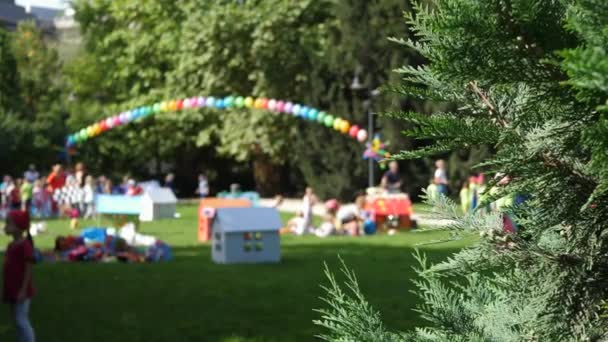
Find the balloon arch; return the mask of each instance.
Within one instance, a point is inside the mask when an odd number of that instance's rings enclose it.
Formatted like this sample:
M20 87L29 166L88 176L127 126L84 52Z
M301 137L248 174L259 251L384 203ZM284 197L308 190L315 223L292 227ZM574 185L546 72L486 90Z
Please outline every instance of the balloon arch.
M103 119L68 136L66 140L66 147L73 148L84 143L90 139L98 136L109 130L158 114L168 112L177 112L188 109L209 108L219 109L236 108L246 108L264 110L291 115L300 119L318 123L352 138L362 143L368 141L368 132L344 119L311 107L287 101L263 98L236 96L219 97L207 96L195 97L158 102L151 105L138 107ZM367 143L367 148L364 154L365 159L369 158L378 160L391 156L388 152L384 151L384 145L376 135L373 140Z

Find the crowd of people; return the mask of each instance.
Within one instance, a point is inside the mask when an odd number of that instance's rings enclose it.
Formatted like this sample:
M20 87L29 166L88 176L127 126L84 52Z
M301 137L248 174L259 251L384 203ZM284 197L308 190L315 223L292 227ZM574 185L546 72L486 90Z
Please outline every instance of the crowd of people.
M96 177L89 173L84 163L77 163L74 168L65 168L59 164L55 165L47 175L41 175L34 165L30 165L21 178L14 178L8 175L4 176L0 185L0 217L5 217L10 210L20 210L27 211L33 218L69 217L73 219L81 217L90 218L96 213L94 209L95 195L100 194L118 194L130 196L136 196L143 193L143 188L132 178L127 176L123 177L120 183L116 184L110 178L103 175ZM174 175L168 175L166 181L168 186L174 189Z

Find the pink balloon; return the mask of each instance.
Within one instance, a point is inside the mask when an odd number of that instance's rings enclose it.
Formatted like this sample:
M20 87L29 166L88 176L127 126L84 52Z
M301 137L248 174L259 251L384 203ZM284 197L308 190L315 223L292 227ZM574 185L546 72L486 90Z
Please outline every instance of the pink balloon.
M284 112L285 103L282 101L277 101L275 108L276 108L276 111L280 112Z
M359 127L356 125L352 125L349 131L349 135L354 138L356 138L359 131Z
M127 112L124 112L120 114L119 117L120 122L124 124L125 123L128 121L128 117L126 113Z
M121 123L120 118L118 116L114 116L113 121L113 126L115 127L120 125Z
M357 138L359 142L365 142L367 140L368 136L367 131L363 129L360 129L357 134Z

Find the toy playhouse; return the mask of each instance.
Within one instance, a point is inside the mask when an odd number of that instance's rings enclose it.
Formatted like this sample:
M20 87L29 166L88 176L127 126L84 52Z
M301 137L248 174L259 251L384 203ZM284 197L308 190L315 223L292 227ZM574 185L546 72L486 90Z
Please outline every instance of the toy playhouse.
M252 203L246 199L237 199L215 198L205 198L200 201L199 212L198 239L199 242L203 243L211 240L211 226L216 209L221 208L231 208L251 207Z
M142 210L142 204L141 197L99 194L95 199L95 209L98 214L112 216L114 227L121 227L129 221L134 222L137 226L139 222L139 218Z
M278 211L273 208L259 208L217 208L213 221L212 254L212 260L217 263L227 264L236 263L275 263L280 261L280 242L279 231L282 225Z
M146 221L151 221L166 218L175 218L177 199L173 193L169 188L148 188L142 196L109 195L101 194L96 196L95 203L96 212L99 214L113 216L118 227L122 226L121 221L135 216L137 220Z
M406 228L407 229L413 227L414 223L411 219L411 215L413 214L412 205L407 195L403 194L393 194L395 195L368 196L368 201L366 205L366 210L372 214L373 219L378 227L383 230L390 229Z

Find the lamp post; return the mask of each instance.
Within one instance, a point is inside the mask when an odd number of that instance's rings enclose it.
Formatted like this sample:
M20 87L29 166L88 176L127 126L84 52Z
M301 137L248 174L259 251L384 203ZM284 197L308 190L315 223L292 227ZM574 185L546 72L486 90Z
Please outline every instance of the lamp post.
M361 71L357 70L350 86L350 89L356 92L360 93L363 100L363 107L368 119L368 143L372 143L373 138L374 134L374 120L373 116L374 114L371 110L373 100L380 94L380 91L377 89L370 90L370 88L361 83L359 77L360 72ZM371 157L368 160L368 187L374 187L375 183L374 170L374 161Z

